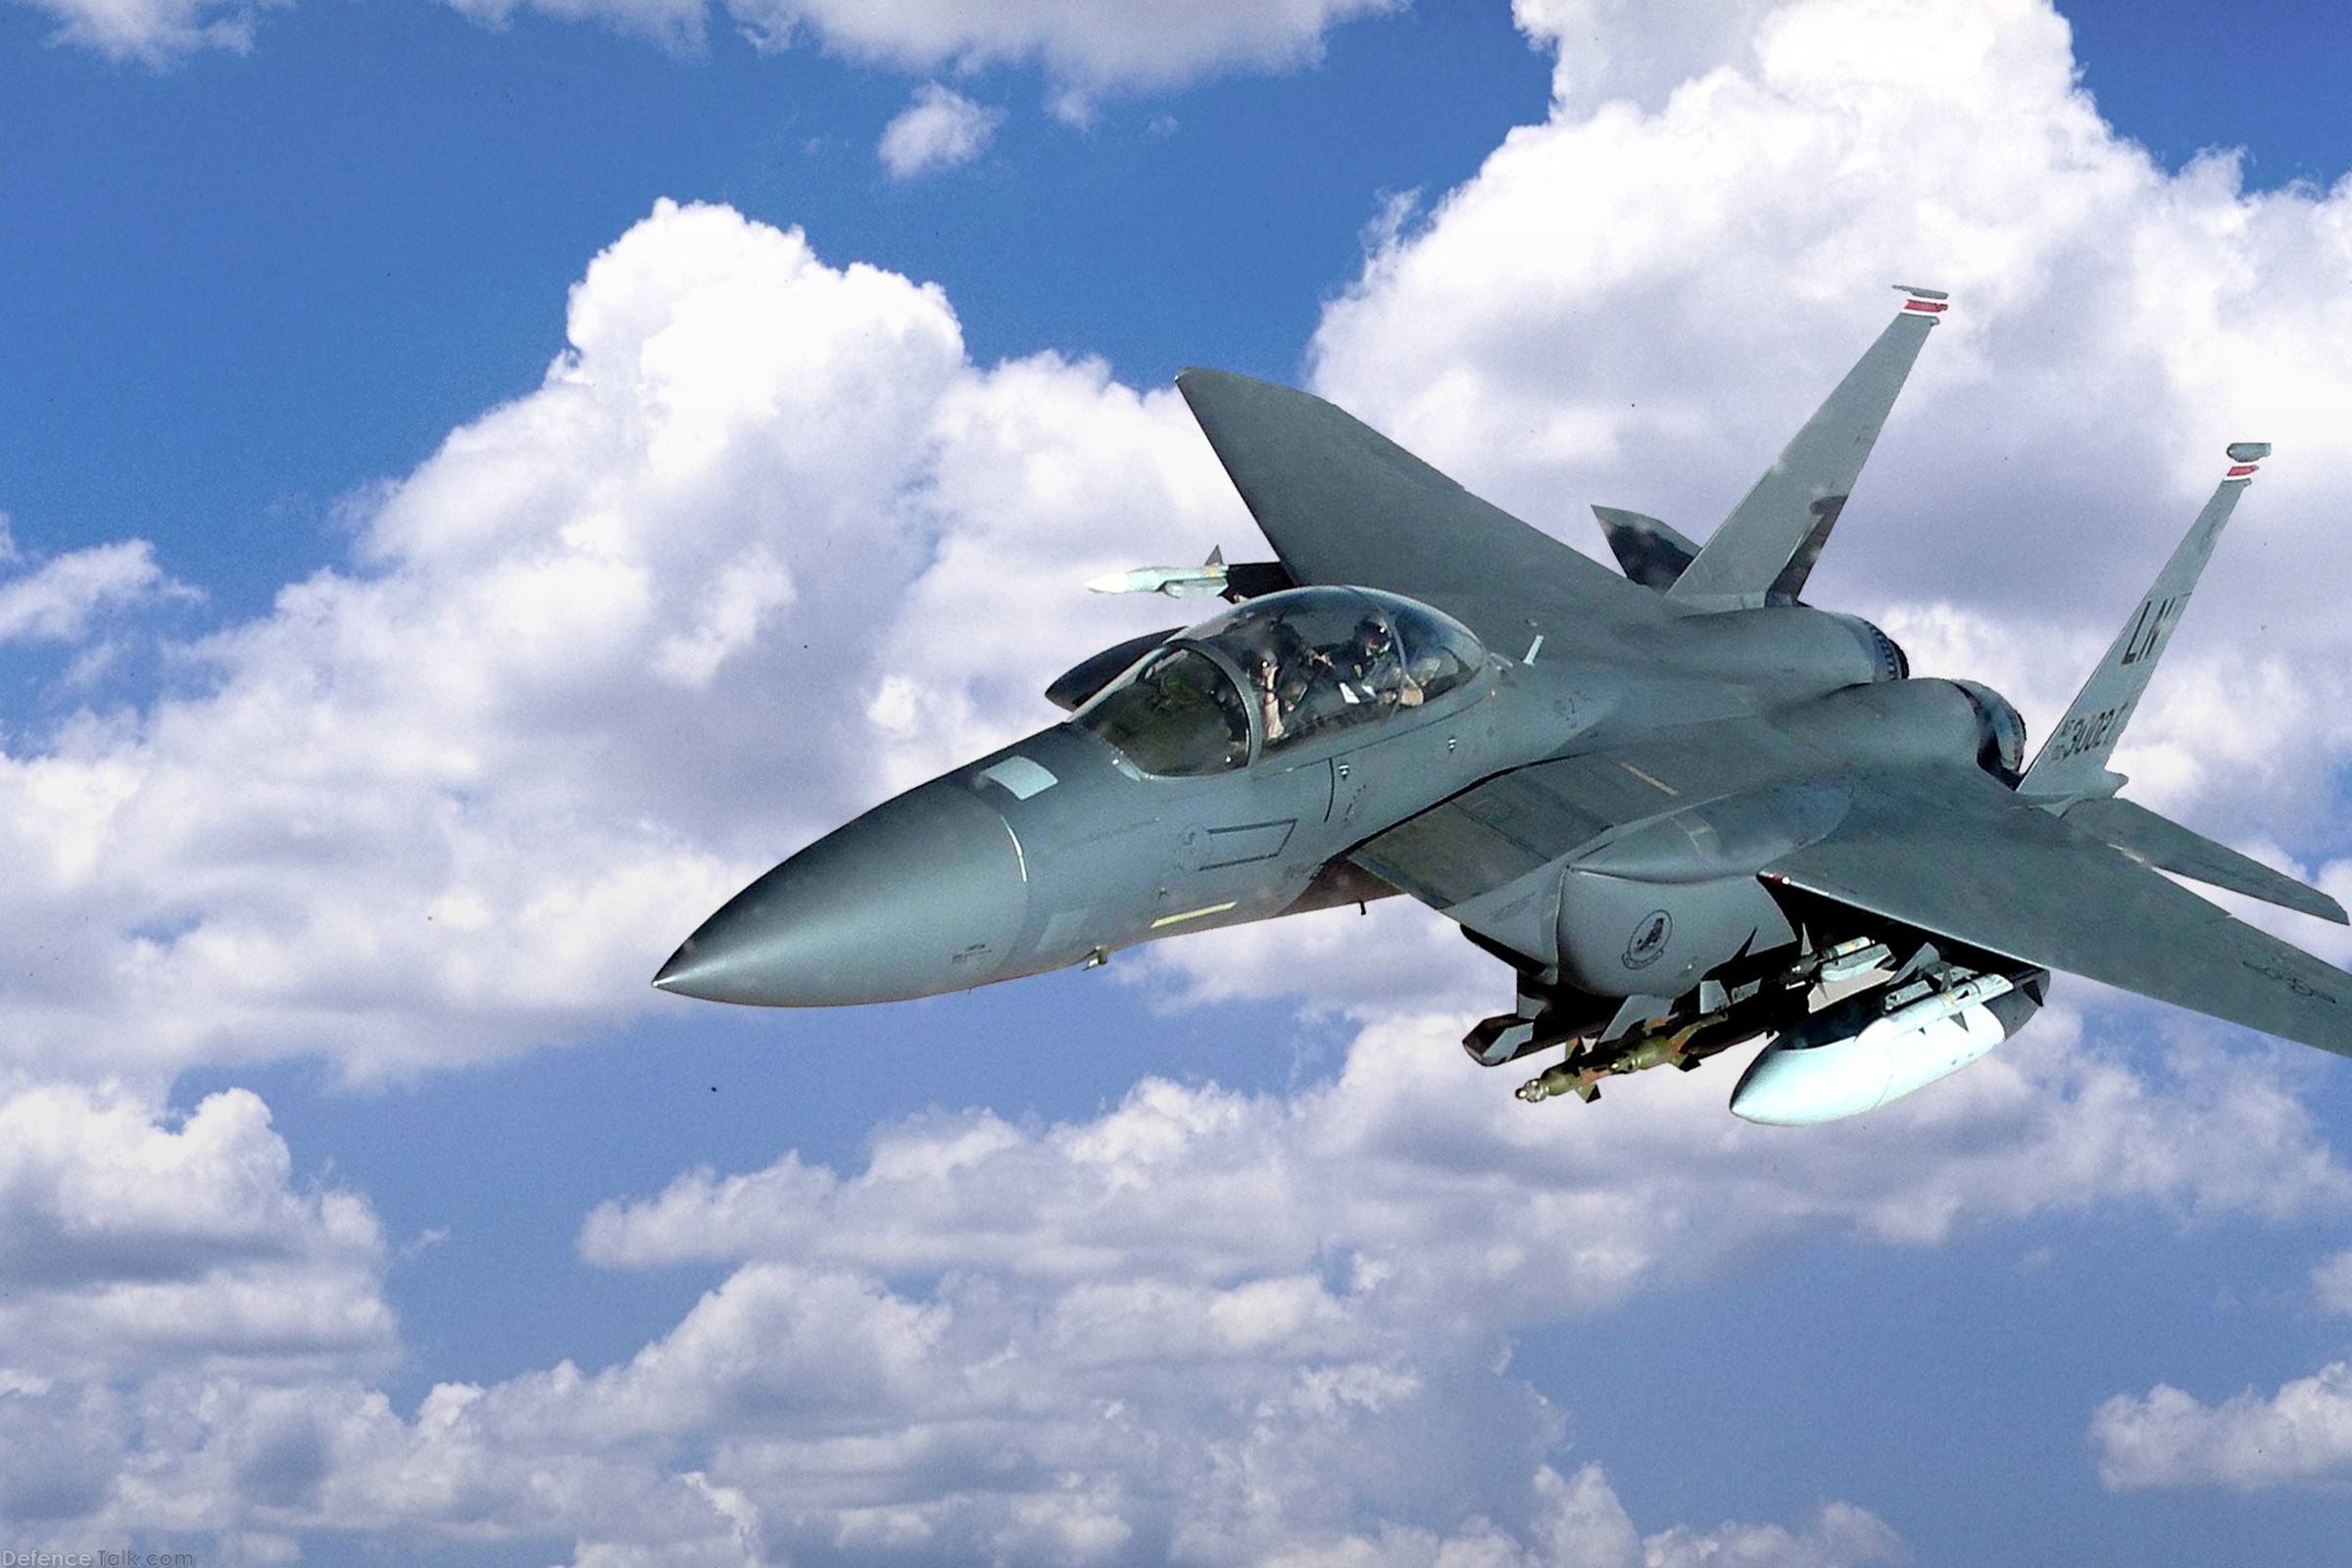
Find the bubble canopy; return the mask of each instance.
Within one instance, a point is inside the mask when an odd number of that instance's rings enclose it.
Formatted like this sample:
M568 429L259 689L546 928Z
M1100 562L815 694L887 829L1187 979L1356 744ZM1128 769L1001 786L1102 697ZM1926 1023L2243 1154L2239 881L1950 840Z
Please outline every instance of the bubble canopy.
M1371 589L1311 586L1253 599L1156 648L1079 710L1071 722L1112 746L1144 773L1197 777L1243 768L1254 760L1425 705L1461 685L1485 666L1486 652L1468 628L1429 607Z

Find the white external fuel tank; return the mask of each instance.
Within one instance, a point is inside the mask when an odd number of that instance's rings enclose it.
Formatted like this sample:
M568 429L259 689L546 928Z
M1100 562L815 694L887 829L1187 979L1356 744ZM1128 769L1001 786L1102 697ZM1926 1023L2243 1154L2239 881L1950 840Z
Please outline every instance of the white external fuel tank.
M2014 1034L2039 1007L2045 970L2021 975L1980 974L1887 1008L1885 994L1872 994L1829 1009L1787 1033L1756 1057L1733 1093L1729 1108L1746 1120L1771 1125L1809 1125L1839 1119L1876 1108L1960 1070Z

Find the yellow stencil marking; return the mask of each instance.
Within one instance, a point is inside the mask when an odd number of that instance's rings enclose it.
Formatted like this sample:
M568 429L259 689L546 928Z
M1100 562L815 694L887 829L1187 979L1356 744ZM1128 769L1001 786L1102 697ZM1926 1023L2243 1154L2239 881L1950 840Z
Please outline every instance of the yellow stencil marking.
M1222 903L1158 918L1152 922L1152 928L1155 929L1228 911L1235 908L1238 901L1227 901Z
M1634 776L1659 790L1670 797L1679 797L1680 791L1629 761L1621 761L1620 766Z

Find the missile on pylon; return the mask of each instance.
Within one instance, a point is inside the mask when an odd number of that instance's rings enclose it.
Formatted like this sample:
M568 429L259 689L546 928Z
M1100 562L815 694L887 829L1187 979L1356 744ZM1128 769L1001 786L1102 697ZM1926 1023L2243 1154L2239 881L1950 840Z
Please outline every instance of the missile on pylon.
M1158 593L1171 598L1223 595L1228 588L1228 569L1220 547L1212 551L1206 562L1199 567L1152 566L1102 575L1088 581L1085 585L1090 592L1108 594Z

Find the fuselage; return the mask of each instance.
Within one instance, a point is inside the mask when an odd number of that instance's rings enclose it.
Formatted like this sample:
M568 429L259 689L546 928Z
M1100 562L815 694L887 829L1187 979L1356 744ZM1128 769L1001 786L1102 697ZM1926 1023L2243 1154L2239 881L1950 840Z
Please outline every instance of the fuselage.
M1608 630L1550 629L1522 648L1494 650L1432 608L1365 590L1308 587L1252 601L1153 648L1068 718L893 799L780 863L711 917L674 956L656 983L690 996L777 1006L877 1003L953 991L1095 960L1144 942L1372 897L1411 880L1416 856L1451 876L1461 856L1492 861L1451 896L1446 886L1408 886L1529 972L1598 998L1677 998L1724 967L1797 942L1796 928L1756 874L1773 857L1836 828L1852 804L1839 779L1876 761L1935 757L1978 766L2006 705L1980 688L1906 679L1899 651L1867 622L1792 605ZM1560 784L1541 809L1580 812L1573 850L1511 863L1507 821L1494 845L1416 845L1407 824L1467 790L1537 763L1555 770Z

